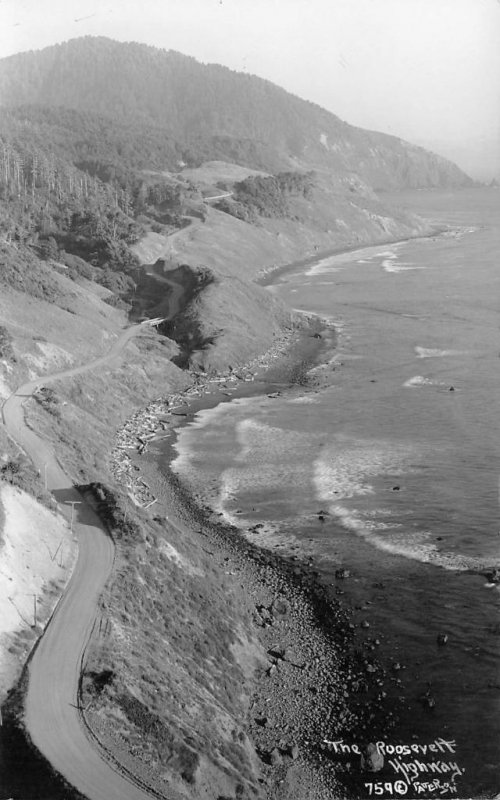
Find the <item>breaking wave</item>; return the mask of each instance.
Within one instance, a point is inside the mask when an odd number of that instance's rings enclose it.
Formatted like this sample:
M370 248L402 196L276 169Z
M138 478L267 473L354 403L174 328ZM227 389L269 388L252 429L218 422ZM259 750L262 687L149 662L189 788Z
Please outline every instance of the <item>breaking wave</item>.
M398 263L391 259L387 259L382 262L383 269L389 273L399 273L403 272L416 270L420 269L424 269L424 267L421 267L402 262Z
M428 540L433 536L432 531L409 531L401 524L396 525L376 522L364 519L362 515L339 504L332 504L329 508L330 513L336 516L343 526L353 531L379 550L395 555L441 567L450 571L482 570L488 567L487 562L473 557L469 557L454 553L440 551L436 545Z
M435 382L430 379L420 375L417 375L405 381L403 385L406 387L415 387L431 385L435 385Z
M449 350L433 348L425 348L420 346L416 346L415 349L418 358L439 358L449 356L456 356L464 354L460 351L454 350Z
M404 468L409 456L409 446L350 439L338 436L334 444L330 445L314 463L313 472L313 480L318 500L329 501L375 493L374 487L365 479L372 477L398 473Z

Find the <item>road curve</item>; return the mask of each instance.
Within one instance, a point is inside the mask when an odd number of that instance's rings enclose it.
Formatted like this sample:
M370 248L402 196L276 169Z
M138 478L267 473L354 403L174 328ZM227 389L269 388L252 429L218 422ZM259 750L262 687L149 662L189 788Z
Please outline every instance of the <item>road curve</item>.
M5 428L41 471L46 470L47 486L56 496L62 513L69 518L71 500L81 503L76 507L74 528L79 540L78 558L71 578L54 614L29 663L29 680L25 708L26 726L35 745L60 774L90 800L151 800L152 794L112 768L100 755L85 734L78 708L78 691L81 668L94 622L98 600L113 566L114 546L100 520L75 489L70 479L62 469L51 446L25 425L23 404L36 388L58 379L73 376L117 360L127 343L141 329L139 325L125 330L107 353L87 364L25 383L5 401L2 409Z

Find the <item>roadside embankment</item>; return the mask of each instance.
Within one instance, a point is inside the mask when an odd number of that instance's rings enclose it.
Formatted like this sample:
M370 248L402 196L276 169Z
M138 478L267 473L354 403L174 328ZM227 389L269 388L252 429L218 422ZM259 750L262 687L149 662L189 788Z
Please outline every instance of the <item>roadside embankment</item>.
M43 630L71 574L77 553L77 543L66 522L62 517L37 503L35 499L23 491L9 484L0 484L0 501L3 510L4 520L0 553L0 607L2 611L0 621L0 699L4 699L9 688L19 676L30 649Z

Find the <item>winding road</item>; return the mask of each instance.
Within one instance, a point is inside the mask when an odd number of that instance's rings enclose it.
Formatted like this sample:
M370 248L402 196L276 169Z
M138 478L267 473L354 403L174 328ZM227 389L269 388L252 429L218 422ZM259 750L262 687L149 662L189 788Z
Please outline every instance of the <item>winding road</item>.
M37 388L55 380L76 375L118 360L129 340L140 332L141 324L124 331L106 354L84 365L25 383L5 401L2 410L6 430L22 448L41 472L45 471L48 487L58 501L61 512L71 518L71 502L77 503L73 528L78 537L79 547L78 558L70 581L29 663L29 681L25 706L26 725L34 744L64 778L90 800L151 800L152 795L122 773L114 770L86 735L78 706L78 695L81 670L85 662L85 653L93 628L98 600L113 566L114 545L98 517L75 489L71 480L61 467L51 446L25 424L23 405Z

